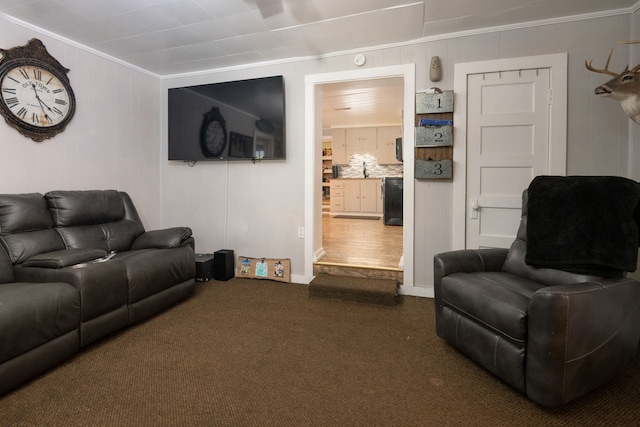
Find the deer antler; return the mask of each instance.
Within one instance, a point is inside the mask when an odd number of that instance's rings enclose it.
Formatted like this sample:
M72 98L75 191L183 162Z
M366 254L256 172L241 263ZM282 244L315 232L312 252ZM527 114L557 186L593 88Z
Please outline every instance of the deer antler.
M636 44L640 43L640 40L631 40L627 41L623 41L619 43L626 44ZM634 68L629 71L633 72L638 72L640 69L640 64L639 64L634 67Z
M608 56L604 69L597 69L593 67L592 66L592 61L594 60L585 61L585 65L588 70L593 72L607 74L615 77L619 74L609 70L608 69L609 65L612 55L613 51L613 47Z
M585 61L586 68L593 72L606 74L614 77L611 80L595 88L594 92L597 96L608 97L620 101L623 111L635 122L640 124L640 102L639 98L640 92L640 75L638 72L640 69L640 63L630 70L628 64L623 71L618 74L609 70L609 66L613 51L613 48L608 56L604 69L597 69L592 66L592 61ZM640 43L640 40L621 41L622 44L635 44Z

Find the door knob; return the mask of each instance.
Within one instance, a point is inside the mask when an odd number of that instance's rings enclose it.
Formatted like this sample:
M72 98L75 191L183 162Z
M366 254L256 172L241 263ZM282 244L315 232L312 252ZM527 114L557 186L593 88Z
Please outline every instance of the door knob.
M477 219L478 217L478 211L480 207L479 202L478 204L478 199L473 198L469 200L469 219Z

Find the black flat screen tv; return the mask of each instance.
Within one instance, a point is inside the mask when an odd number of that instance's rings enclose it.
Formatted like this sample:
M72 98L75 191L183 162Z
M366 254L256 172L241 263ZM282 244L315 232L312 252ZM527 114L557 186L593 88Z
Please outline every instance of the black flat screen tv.
M168 160L193 162L204 160L286 160L285 127L285 97L283 76L268 77L174 88L168 89Z

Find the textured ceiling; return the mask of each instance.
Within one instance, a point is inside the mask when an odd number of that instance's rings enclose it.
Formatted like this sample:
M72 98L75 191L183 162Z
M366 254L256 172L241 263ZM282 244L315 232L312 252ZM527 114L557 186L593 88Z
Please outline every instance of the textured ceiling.
M422 1L400 0L0 0L0 16L40 28L160 76L237 66L260 62L329 54L342 51L351 51L374 46L407 42L440 35L483 28L611 10L631 8L638 0L428 0Z

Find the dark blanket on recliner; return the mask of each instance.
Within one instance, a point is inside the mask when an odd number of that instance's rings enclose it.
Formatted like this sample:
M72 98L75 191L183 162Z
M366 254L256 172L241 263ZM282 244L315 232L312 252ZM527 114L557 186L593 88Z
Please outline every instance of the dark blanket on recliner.
M640 184L630 179L610 176L538 176L532 181L528 189L527 248L525 262L531 266L553 268L576 273L604 276L620 276L622 271L635 271L638 256L640 215Z

